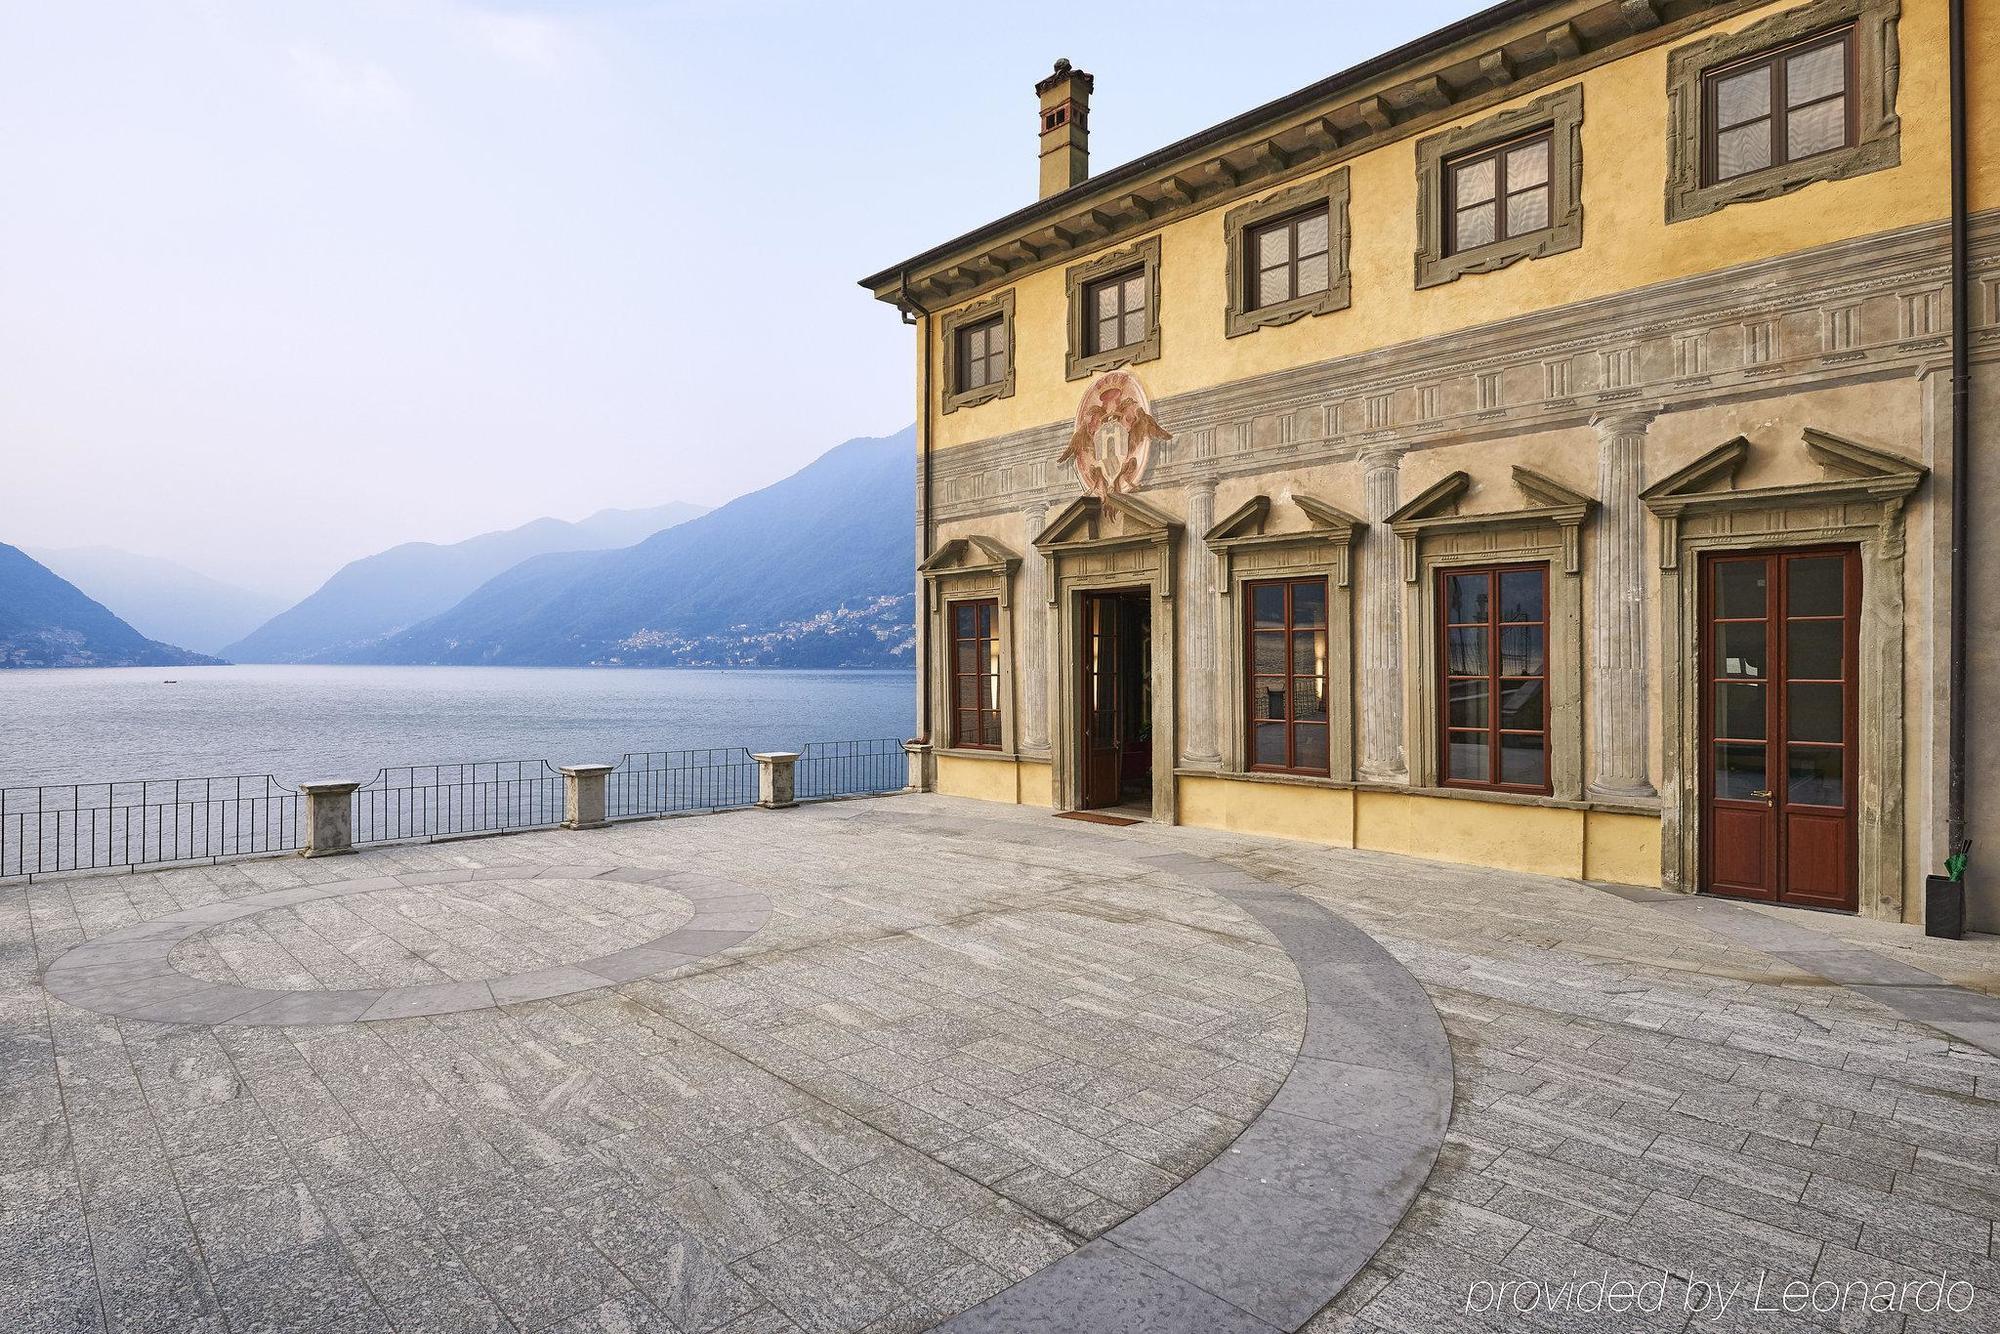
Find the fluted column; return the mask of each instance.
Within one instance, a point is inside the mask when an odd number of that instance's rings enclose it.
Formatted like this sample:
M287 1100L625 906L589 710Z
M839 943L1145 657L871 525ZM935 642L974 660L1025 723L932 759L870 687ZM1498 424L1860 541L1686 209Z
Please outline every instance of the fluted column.
M1593 418L1599 449L1598 490L1601 507L1594 547L1589 684L1590 794L1616 798L1649 798L1656 795L1647 775L1649 740L1647 615L1644 555L1645 508L1641 500L1644 445L1652 411L1626 411Z
M1404 723L1401 626L1403 592L1398 542L1385 521L1398 508L1401 446L1373 446L1362 453L1366 507L1371 529L1362 547L1363 601L1359 617L1360 673L1357 689L1361 719L1361 750L1357 771L1364 780L1401 782L1408 776L1403 744Z
M1049 749L1047 641L1049 569L1046 556L1031 543L1045 526L1047 506L1038 501L1024 509L1027 539L1022 554L1023 590L1015 605L1016 622L1020 629L1020 645L1015 657L1015 671L1020 684L1021 712L1018 747L1023 752L1041 754Z
M1180 662L1186 708L1186 725L1182 735L1182 760L1196 767L1214 767L1221 763L1218 721L1219 663L1217 625L1216 558L1202 539L1214 523L1215 486L1211 480L1190 487L1187 494L1186 553L1182 563L1180 584L1182 639Z

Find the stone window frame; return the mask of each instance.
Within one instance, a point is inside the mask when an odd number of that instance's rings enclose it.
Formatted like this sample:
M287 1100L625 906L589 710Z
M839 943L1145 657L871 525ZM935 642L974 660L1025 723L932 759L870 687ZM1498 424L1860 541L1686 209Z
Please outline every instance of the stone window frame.
M1900 165L1900 120L1895 110L1900 70L1897 29L1901 0L1816 0L1731 33L1719 34L1671 50L1668 56L1668 172L1665 207L1668 224L1710 214L1729 205L1777 197L1817 182L1849 178ZM1780 163L1712 184L1704 183L1706 74L1713 69L1852 24L1851 107L1855 132L1852 145L1794 162Z
M1581 128L1584 116L1584 91L1580 83L1553 91L1529 103L1419 140L1415 147L1418 194L1418 247L1415 258L1415 284L1418 290L1444 285L1469 274L1497 271L1524 259L1542 258L1582 247L1583 233ZM1544 229L1455 253L1448 253L1445 203L1449 193L1445 177L1448 162L1479 150L1528 135L1545 126L1550 130L1550 223Z
M1067 324L1066 379L1077 380L1125 366L1153 361L1161 355L1160 312L1161 278L1161 239L1156 233L1135 244L1069 267L1065 272L1068 311ZM1089 346L1085 293L1092 283L1135 268L1143 269L1147 299L1146 336L1139 342L1096 353L1085 351Z
M1222 774L1303 785L1345 785L1354 781L1354 636L1352 582L1352 547L1368 527L1364 521L1311 497L1293 494L1290 499L1312 526L1283 532L1265 532L1272 501L1258 494L1213 526L1201 539L1221 564L1218 594L1224 611L1223 672L1230 706L1222 712ZM1327 584L1329 765L1325 776L1251 769L1248 756L1247 667L1248 646L1244 613L1244 585L1257 582L1322 578Z
M1349 308L1351 301L1350 249L1351 245L1349 170L1343 166L1325 175L1228 211L1224 217L1227 296L1225 335L1230 338ZM1250 232L1264 224L1323 205L1327 208L1329 273L1327 289L1263 307L1253 306L1251 288L1255 274L1246 257Z
M942 414L949 414L961 409L1012 396L1015 392L1018 349L1016 334L1014 289L1009 288L989 298L939 316L939 332L942 343L943 371ZM998 314L1007 339L1006 371L999 381L960 391L959 330L982 322Z

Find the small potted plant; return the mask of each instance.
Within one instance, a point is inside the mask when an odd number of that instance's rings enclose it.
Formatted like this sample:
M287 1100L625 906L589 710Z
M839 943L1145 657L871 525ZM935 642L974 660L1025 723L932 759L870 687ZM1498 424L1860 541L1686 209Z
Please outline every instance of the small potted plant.
M1929 875L1926 880L1925 931L1927 936L1961 940L1965 927L1965 902L1963 877L1971 844L1968 839L1946 858L1944 875Z

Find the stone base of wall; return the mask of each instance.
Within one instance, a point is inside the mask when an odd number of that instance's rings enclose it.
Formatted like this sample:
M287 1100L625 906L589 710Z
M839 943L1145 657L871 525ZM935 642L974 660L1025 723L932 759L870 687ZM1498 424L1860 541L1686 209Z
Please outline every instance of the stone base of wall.
M1032 806L1052 807L1052 767L1047 761L1017 758L1005 755L977 756L940 752L936 758L936 790L941 794Z

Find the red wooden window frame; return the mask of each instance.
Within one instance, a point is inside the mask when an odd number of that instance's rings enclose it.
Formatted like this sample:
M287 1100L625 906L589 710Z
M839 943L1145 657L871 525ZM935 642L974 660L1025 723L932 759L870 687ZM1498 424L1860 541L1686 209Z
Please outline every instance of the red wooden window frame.
M997 599L962 600L949 604L950 639L949 704L953 721L953 746L962 749L999 749L1001 742L999 703L999 651L997 635Z
M1716 185L1761 171L1852 147L1857 140L1856 47L1854 28L1851 24L1703 72L1701 141L1703 185ZM1841 91L1797 106L1789 105L1788 70L1791 59L1833 44L1841 46L1843 78ZM1788 128L1792 115L1837 99L1842 102L1843 137L1840 143L1793 157L1789 151ZM1722 177L1719 167L1719 140L1724 130L1754 124L1760 119L1767 121L1770 132L1769 159L1761 166ZM1768 75L1766 116L1752 117L1731 127L1721 126L1718 89L1722 82L1760 69Z
M1548 794L1552 791L1550 742L1548 565L1542 563L1440 568L1436 573L1436 615L1438 775L1442 786ZM1504 780L1504 753L1506 737L1540 737L1540 779L1533 783ZM1534 574L1539 581L1538 618L1506 618L1499 594L1504 575ZM1516 692L1539 684L1540 727L1503 726L1502 697L1510 688ZM1483 578L1486 582L1485 606L1479 619L1453 620L1452 580ZM1486 750L1486 772L1483 778L1453 775L1453 737L1479 737ZM1504 671L1508 630L1516 633L1518 642L1528 646L1540 637L1539 671ZM1470 659L1455 659L1453 630L1461 631L1467 643L1483 642L1480 672L1456 671ZM1484 709L1455 711L1453 683L1483 684ZM1466 704L1480 695L1467 690ZM1478 642L1469 632L1482 631Z
M1250 582L1243 585L1245 688L1245 758L1248 771L1327 776L1330 772L1330 704L1327 687L1331 645L1328 607L1330 602L1326 579L1322 577ZM1259 729L1282 730L1285 751L1282 764L1258 761ZM1260 593L1282 592L1282 606L1279 620L1259 622ZM1259 644L1278 647L1277 672L1259 672ZM1314 715L1301 684L1317 682L1318 713ZM1307 754L1318 753L1319 763L1300 762L1302 736ZM1281 703L1282 717L1270 717L1269 704ZM1314 590L1318 597L1305 599L1302 612L1300 592ZM1317 601L1317 619L1312 619L1312 602ZM1302 702L1308 711L1301 717Z

